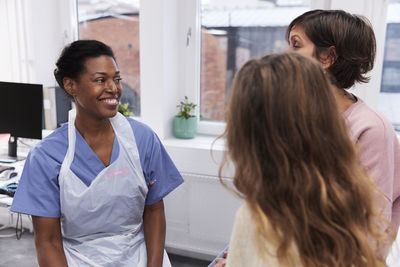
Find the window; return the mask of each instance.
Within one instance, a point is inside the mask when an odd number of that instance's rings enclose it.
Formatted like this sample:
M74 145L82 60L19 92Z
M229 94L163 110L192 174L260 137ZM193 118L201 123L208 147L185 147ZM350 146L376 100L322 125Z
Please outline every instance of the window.
M310 0L228 0L224 1L208 0L201 0L201 62L200 93L200 108L201 120L199 129L201 132L201 122L209 121L220 122L224 121L225 108L229 93L232 80L237 70L249 59L259 57L271 53L283 52L287 47L285 36L286 27L294 18L310 9Z
M134 116L140 116L140 93L139 34L139 0L78 0L77 4L79 27L79 39L95 39L104 42L112 48L115 54L118 65L121 71L123 92L121 99L121 103L129 102L129 107L133 110Z
M379 101L379 109L391 122L396 131L400 132L400 52L399 48L400 44L400 0L389 0L388 7L386 36L384 58L381 85L381 89Z

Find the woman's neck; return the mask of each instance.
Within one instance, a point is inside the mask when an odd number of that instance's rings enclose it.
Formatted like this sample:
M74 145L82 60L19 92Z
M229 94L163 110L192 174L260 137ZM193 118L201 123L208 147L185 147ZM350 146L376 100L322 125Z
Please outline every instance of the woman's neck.
M75 124L76 128L87 143L93 151L102 162L106 166L110 165L113 146L115 135L113 128L109 119L97 119L88 115L88 114L82 116L82 113L77 113Z
M345 90L346 89L339 88L333 85L330 87L332 87L336 102L341 113L345 112L350 106L356 102L357 102L357 100L354 95L353 95Z
M113 135L113 130L110 122L109 119L105 119L101 120L93 118L89 116L82 116L82 114L78 112L75 121L75 126L76 128L79 132L86 140L91 139L95 139L102 136L109 135L109 134Z

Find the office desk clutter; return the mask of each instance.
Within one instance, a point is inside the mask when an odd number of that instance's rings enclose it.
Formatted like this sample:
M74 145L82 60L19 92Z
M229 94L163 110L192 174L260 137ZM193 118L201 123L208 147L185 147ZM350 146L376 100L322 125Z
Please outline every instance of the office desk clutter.
M12 212L11 213L10 208L13 202L13 198L18 186L19 181L25 164L25 160L16 160L18 159L25 158L28 154L31 148L35 146L41 140L28 138L18 138L18 158L12 158L8 157L8 151L10 134L4 134L0 133L0 237L15 237L19 239L24 231L24 229L28 229L32 234L33 230L32 220L30 216ZM52 133L52 130L42 130L42 137L45 137ZM10 228L15 229L15 232L10 234ZM2 230L7 229L9 230L2 231Z
M21 214L16 214L16 220L14 220L14 214L9 212L9 206L10 207L12 203L13 197L17 188L18 183L17 178L18 175L11 177L10 173L11 174L17 174L16 172L10 171L3 171L1 174L2 179L0 182L0 206L6 209L9 213L8 222L1 223L0 230L11 228L15 228L15 233L11 234L0 234L0 237L11 237L15 236L19 240L23 232L22 225L22 219ZM3 180L4 178L7 180ZM15 168L11 169L14 170Z
M0 237L15 237L19 239L24 231L23 228L27 228L31 233L33 230L31 219L27 216L11 212L10 209L13 201L13 197L17 189L19 180L20 179L25 162L24 160L16 161L2 161L0 158ZM21 155L26 155L28 152L39 140L32 140L22 138L18 140ZM0 135L0 154L4 154L7 153L7 145L8 141L7 136L1 140L1 137L5 135ZM7 234L2 233L1 230L11 228L16 229L10 235L9 230L5 230Z
M3 215L2 218L7 218L0 221L0 231L4 229L13 228L15 229L15 232L11 234L0 234L0 237L15 237L19 240L24 231L23 227L27 228L32 232L33 228L29 217L27 221L25 218L23 224L23 215L16 213L10 212L9 209L12 205L13 197L17 189L19 180L21 175L24 164L24 161L15 161L17 162L6 164L0 164L0 207L2 208L0 212L5 213L5 212L9 213L4 217Z
M12 197L14 194L18 184L18 182L22 172L24 161L19 161L21 162L17 162L10 164L4 165L0 165L0 195L3 194L7 195Z
M0 188L0 194L5 194L9 196L14 197L14 195L16 191L18 184L16 182L12 182L12 183L7 184L1 187Z
M7 165L0 165L0 180L7 180L11 178L11 173L16 173L12 171L15 170L15 167Z
M18 185L18 182L20 178L24 164L24 161L16 161L18 162L7 164L1 164L0 167L0 206L7 206L11 202L12 204L12 198L14 195ZM5 199L9 197L11 199Z

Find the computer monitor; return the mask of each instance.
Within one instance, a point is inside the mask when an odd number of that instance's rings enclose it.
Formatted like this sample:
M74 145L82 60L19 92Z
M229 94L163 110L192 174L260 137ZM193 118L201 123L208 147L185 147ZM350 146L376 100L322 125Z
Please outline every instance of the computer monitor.
M72 104L71 99L67 94L64 89L62 89L59 87L55 87L55 96L56 116L56 126L57 128L61 126L64 123L68 122L68 113L72 108Z
M11 160L18 160L22 157L17 157L17 138L19 137L35 139L42 139L43 111L43 86L39 84L16 83L10 82L0 82L0 133L10 133L10 138L8 146L8 155L5 156ZM0 158L4 158L4 155L0 155Z

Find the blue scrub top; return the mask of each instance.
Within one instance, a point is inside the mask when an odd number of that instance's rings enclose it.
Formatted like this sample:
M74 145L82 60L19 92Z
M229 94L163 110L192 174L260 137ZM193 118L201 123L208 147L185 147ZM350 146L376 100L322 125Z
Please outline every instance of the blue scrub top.
M64 124L50 135L44 139L35 147L30 152L27 157L22 175L10 211L38 216L60 218L60 191L58 181L58 177L62 163L65 157L68 147L68 124ZM145 179L148 186L150 188L146 198L146 205L151 205L161 200L169 193L182 183L183 179L167 153L161 142L155 133L146 125L130 118L127 118L133 130ZM77 130L76 131L76 149L73 161L71 165L71 170L88 186L105 167L104 165ZM112 152L111 160L110 164L116 160L119 153L119 146L117 138L115 136Z

